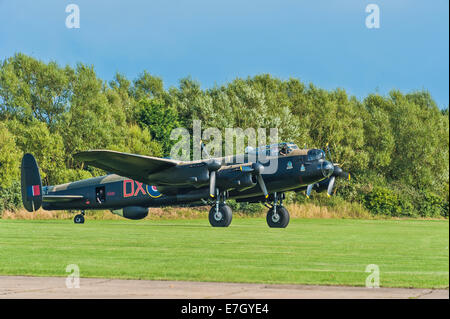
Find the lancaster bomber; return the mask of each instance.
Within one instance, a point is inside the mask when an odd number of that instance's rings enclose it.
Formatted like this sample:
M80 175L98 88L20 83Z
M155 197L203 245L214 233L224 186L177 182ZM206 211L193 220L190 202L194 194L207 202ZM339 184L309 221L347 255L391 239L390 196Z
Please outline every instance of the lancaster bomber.
M209 222L214 227L228 227L232 220L232 210L226 203L226 199L234 199L238 202L263 203L269 208L266 219L269 227L284 228L289 224L289 214L283 203L285 192L305 190L308 197L312 190L321 191L326 189L328 194L332 193L336 177L350 178L350 174L345 172L337 165L326 159L326 153L320 149L301 149L293 143L278 143L253 149L248 147L243 157L245 163L236 163L236 156L193 161L180 161L168 158L161 158L104 150L92 150L74 154L75 159L84 163L107 171L108 175L52 186L42 186L38 165L33 155L28 153L23 156L21 168L21 188L23 205L28 211L33 212L41 207L46 210L70 210L81 211L73 218L76 224L84 223L85 210L109 210L113 213L129 219L143 219L148 215L149 207L210 205ZM266 155L267 162L258 161L258 155ZM276 161L275 170L267 169ZM251 157L257 160L248 161Z

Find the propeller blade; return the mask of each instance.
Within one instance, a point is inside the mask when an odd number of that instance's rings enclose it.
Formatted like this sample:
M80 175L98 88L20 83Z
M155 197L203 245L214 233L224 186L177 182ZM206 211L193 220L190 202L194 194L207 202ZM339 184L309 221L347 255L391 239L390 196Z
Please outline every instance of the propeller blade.
M327 142L326 147L328 154L329 157L331 162L333 163L333 162L330 149L329 146L329 142L328 144Z
M332 194L333 189L335 181L335 177L333 175L330 179L329 184L328 182L327 194L329 198Z
M262 176L261 174L257 174L257 180L260 187L266 199L267 197L268 199L268 194L267 189Z
M210 195L213 199L215 197L216 189L216 171L214 170L210 172Z
M313 188L313 184L309 184L307 187L306 193L306 197L309 198L312 190Z
M345 179L348 179L350 182L351 178L350 173L343 171L337 176L339 176Z

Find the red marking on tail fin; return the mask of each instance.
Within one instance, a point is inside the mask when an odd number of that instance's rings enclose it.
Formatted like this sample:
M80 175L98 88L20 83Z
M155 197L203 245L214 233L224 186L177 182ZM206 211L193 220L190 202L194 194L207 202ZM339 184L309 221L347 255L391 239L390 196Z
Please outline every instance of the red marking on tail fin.
M40 186L38 185L33 185L32 188L33 196L40 196Z

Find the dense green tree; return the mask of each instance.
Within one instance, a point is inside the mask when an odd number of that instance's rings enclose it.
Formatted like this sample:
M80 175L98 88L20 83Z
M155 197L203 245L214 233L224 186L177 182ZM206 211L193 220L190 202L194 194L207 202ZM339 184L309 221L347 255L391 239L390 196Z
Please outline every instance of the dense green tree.
M364 118L360 116L364 111L363 107L356 99L348 97L345 91L340 89L330 92L311 85L305 92L305 98L301 100L302 104L293 106L297 110L296 115L307 124L308 137L305 143L309 147L325 148L328 142L333 152L333 161L338 163L348 170L359 173L366 169L369 161L369 156L364 146Z
M123 75L119 73L116 73L114 80L109 82L111 89L106 92L109 103L115 106L115 108L122 108L125 114L127 123L134 123L133 115L135 104L135 100L132 95L132 91L131 82Z
M266 74L245 78L237 78L230 82L203 90L200 83L189 77L181 79L178 86L165 90L162 79L145 71L132 81L118 72L109 83L98 78L93 67L79 63L75 68L68 66L62 67L54 62L44 62L23 54L19 53L0 62L0 189L0 210L17 206L19 202L8 186L18 189L20 174L20 158L24 152L32 152L38 160L45 183L61 183L106 173L98 169L83 166L73 160L73 153L90 149L107 149L156 156L168 156L173 142L169 137L173 128L184 127L192 134L193 120L201 120L202 128L215 127L224 132L226 128L278 128L279 140L296 142L299 146L323 148L329 143L333 161L338 163L355 178L350 181L337 181L337 200L328 200L320 197L320 203L332 205L345 200L364 205L374 213L404 216L448 216L449 188L449 108L440 110L427 90L405 94L394 89L388 95L370 94L361 101L348 95L344 89L326 90L302 83L299 79L282 80Z
M389 111L390 119L395 140L395 147L392 157L392 163L390 166L390 178L399 180L418 189L436 188L447 180L448 182L448 149L449 145L448 126L448 118L446 119L435 105L428 105L428 102L416 104L417 101L424 101L422 94L419 99L414 98L416 94L404 95L397 91L390 92L391 101Z
M158 157L163 156L163 147L162 143L155 142L157 140L152 139L151 135L147 128L142 129L137 125L133 125L128 127L127 131L124 137L125 141L126 149L122 149L122 151L127 151L131 153Z
M134 81L134 85L132 91L135 99L138 100L145 98L161 97L165 93L162 79L158 77L152 76L149 72L145 71Z
M180 126L176 110L169 106L166 106L162 99L150 99L146 98L139 101L135 114L136 120L144 129L144 134L150 134L151 138L157 140L161 144L164 155L167 156L170 154L170 147L174 144L170 139L170 135L172 130Z
M52 129L60 116L65 112L69 104L71 94L70 81L74 71L69 67L61 68L54 62L45 63L34 59L23 54L17 54L12 57L3 61L0 71L0 96L3 101L0 107L0 116L3 118L10 118L14 116L22 119L26 119L32 116L40 121L46 122Z
M64 148L63 141L60 135L56 133L51 133L45 123L34 120L26 124L23 124L16 120L8 121L8 127L15 137L15 143L22 153L30 153L35 156L41 170L41 176L44 183L54 184L59 182L55 175L55 172L64 166Z
M19 171L21 152L17 147L15 141L14 135L9 131L5 124L0 122L0 188L9 188L14 180L18 180L19 176Z
M378 95L371 95L364 100L367 111L363 115L367 118L364 122L364 134L366 151L370 154L369 159L369 169L376 171L379 174L383 174L390 166L395 146L395 139L392 130L389 115L382 107L383 104L387 102L384 98Z
M81 150L108 148L120 149L125 146L123 138L126 128L126 116L122 105L110 104L105 92L106 88L102 80L98 79L93 68L85 65L79 64L76 70L73 82L73 91L71 99L71 107L63 116L59 124L58 129L64 139L65 151L67 155L67 163L69 168L76 167L71 155Z

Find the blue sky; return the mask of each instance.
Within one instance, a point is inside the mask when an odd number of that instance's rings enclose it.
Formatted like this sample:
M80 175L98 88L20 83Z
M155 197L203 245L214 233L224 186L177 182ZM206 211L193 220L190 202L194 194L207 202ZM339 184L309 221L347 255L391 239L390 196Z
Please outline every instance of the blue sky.
M449 106L449 4L447 0L420 1L414 0L347 0L313 1L291 0L272 1L158 0L147 1L141 0L115 1L87 0L53 1L0 0L0 60L20 51L45 61L55 60L62 65L69 64L73 66L78 62L94 65L99 76L105 80L111 80L117 71L132 79L144 70L163 78L166 87L177 85L180 78L190 76L201 83L203 88L223 84L236 78L268 73L283 79L294 77L326 89L343 88L350 94L362 98L373 91L383 94L394 88L407 92L424 89L429 91L440 107ZM371 2L380 7L380 29L368 29L365 24L366 15L365 8ZM72 2L80 7L80 29L66 29L65 22L67 15L65 8Z

